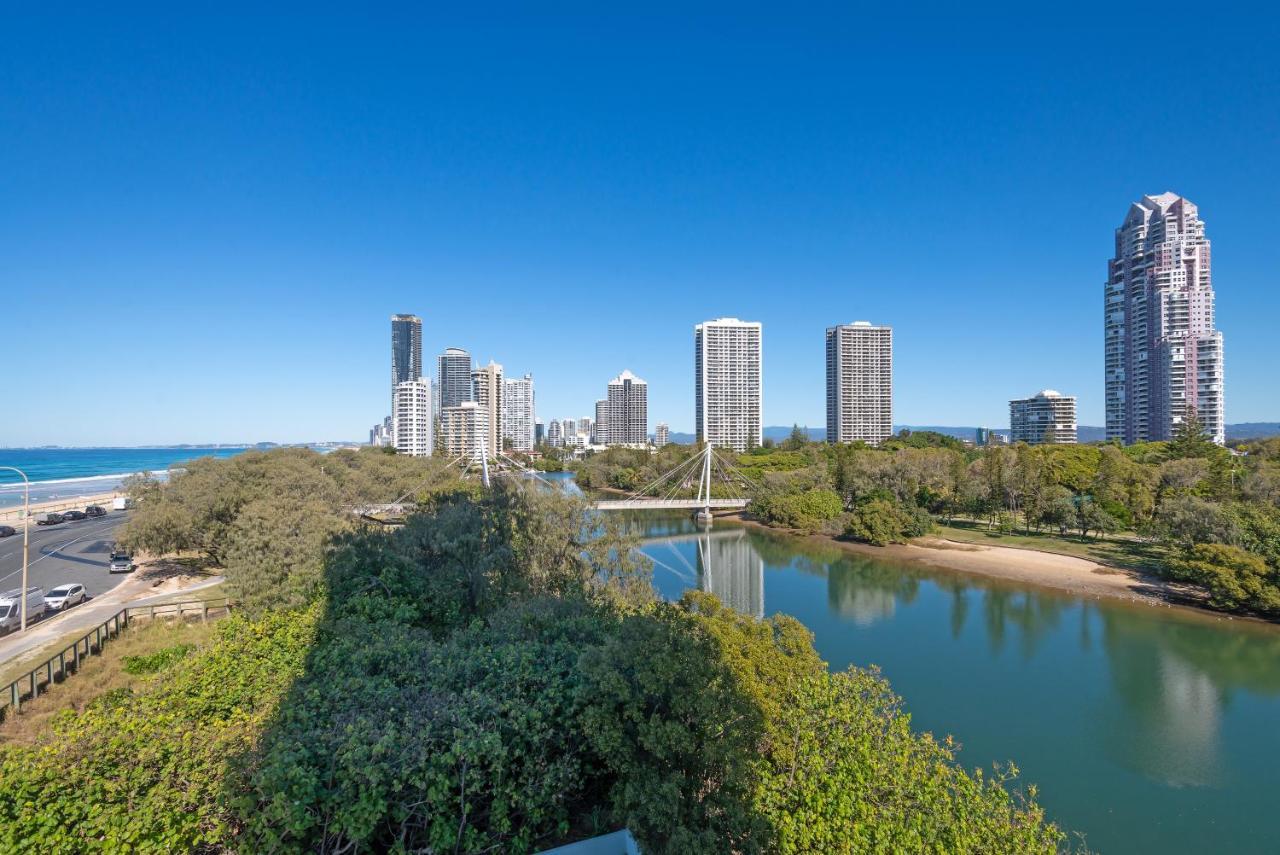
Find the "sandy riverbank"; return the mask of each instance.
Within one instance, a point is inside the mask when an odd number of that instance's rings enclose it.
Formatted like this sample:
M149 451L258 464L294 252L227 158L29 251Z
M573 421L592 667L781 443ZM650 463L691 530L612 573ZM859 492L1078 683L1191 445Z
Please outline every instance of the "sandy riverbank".
M890 560L909 562L935 568L1024 583L1090 597L1106 597L1153 605L1177 605L1220 617L1226 616L1195 606L1199 596L1193 589L1171 583L1137 571L1103 565L1087 559L1023 548L970 544L934 537L920 538L910 544L897 544L881 547L844 540L825 535L806 535L778 529L740 515L732 517L748 526L805 537L849 551Z

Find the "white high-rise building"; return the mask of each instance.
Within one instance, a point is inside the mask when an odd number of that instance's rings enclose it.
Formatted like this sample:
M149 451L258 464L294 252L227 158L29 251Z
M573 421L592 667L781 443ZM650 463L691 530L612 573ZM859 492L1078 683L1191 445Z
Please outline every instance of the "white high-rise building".
M503 407L504 412L503 423L504 435L510 449L514 451L527 452L533 451L535 443L535 405L533 377L530 373L519 379L509 379L504 382Z
M1115 234L1115 257L1109 261L1104 297L1106 437L1126 443L1171 439L1191 407L1216 443L1225 443L1223 336L1215 326L1210 247L1196 204L1168 191L1134 203Z
M592 443L598 445L606 445L609 443L608 436L608 399L602 399L595 402L595 421L593 430Z
M577 433L584 434L588 437L588 443L590 443L591 439L595 435L594 422L591 417L580 417L577 421Z
M494 457L503 450L502 440L505 434L503 423L503 394L504 388L503 367L491 360L487 366L475 369L471 372L473 400L485 409L489 434L487 442L490 456Z
M648 443L647 420L647 383L625 369L621 374L611 380L607 388L607 445L644 445Z
M660 422L655 426L654 445L657 447L662 447L670 443L669 434L669 427L667 423Z
M1076 397L1066 396L1052 389L1046 389L1029 398L1010 401L1011 441L1032 444L1073 444L1077 442Z
M863 442L876 445L892 435L892 327L874 326L864 320L850 324L831 327L826 330L827 417L826 435L829 442Z
M464 457L470 460L477 461L494 456L487 446L489 434L488 410L475 401L467 401L457 406L444 408L441 412L441 442L445 454L451 458Z
M433 449L434 428L432 417L432 398L430 381L425 378L400 382L395 389L392 422L393 445L399 453L416 457L431 456Z
M762 443L762 325L757 322L746 322L733 318L723 318L695 325L695 413L697 438L712 445L742 451Z

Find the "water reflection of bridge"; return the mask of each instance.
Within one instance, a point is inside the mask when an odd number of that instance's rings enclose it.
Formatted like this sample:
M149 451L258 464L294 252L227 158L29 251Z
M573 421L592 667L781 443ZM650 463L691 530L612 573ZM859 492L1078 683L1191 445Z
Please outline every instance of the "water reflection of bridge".
M713 594L725 604L741 613L759 618L764 617L764 560L751 543L746 530L740 529L714 530L663 537L655 547L662 546L670 550L670 557L651 547L655 563L686 579L686 583ZM696 552L696 567L689 563L688 558L676 547L691 542ZM696 574L696 580L670 564L672 559Z

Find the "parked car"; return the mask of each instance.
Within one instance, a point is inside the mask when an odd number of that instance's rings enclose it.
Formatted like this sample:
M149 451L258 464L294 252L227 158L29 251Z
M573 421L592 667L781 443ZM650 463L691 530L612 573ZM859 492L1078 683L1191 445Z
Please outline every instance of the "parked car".
M17 532L13 527L6 525L0 525L0 537L7 537L15 535Z
M117 547L112 550L109 560L109 573L126 572L130 572L135 569L132 555L122 550Z
M62 515L65 521L79 521L87 519L87 515L83 511L75 510L64 511Z
M37 525L53 525L62 523L64 520L64 516L59 513L52 513L41 514L37 519Z
M112 505L113 510L125 510L133 508L135 504L134 500L131 497L114 497Z
M22 589L13 589L0 595L0 631L8 632L20 627L21 622ZM26 594L28 623L44 616L46 609L43 590L37 587L29 587Z
M99 517L104 516L108 513L103 507L96 505L90 505L83 510L87 517Z
M49 610L56 611L61 611L84 602L87 598L87 593L83 585L72 583L57 586L43 596L44 603Z

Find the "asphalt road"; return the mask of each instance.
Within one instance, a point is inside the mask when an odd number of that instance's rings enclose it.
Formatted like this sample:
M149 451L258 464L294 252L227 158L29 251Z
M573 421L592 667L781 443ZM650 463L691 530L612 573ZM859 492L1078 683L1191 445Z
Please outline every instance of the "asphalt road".
M127 511L109 511L106 516L48 526L37 526L33 523L30 530L29 585L41 587L46 591L63 583L83 583L91 597L100 595L112 589L130 574L109 574L108 559L116 528L126 519ZM17 535L0 538L0 592L21 587L22 553L22 528L16 525Z

